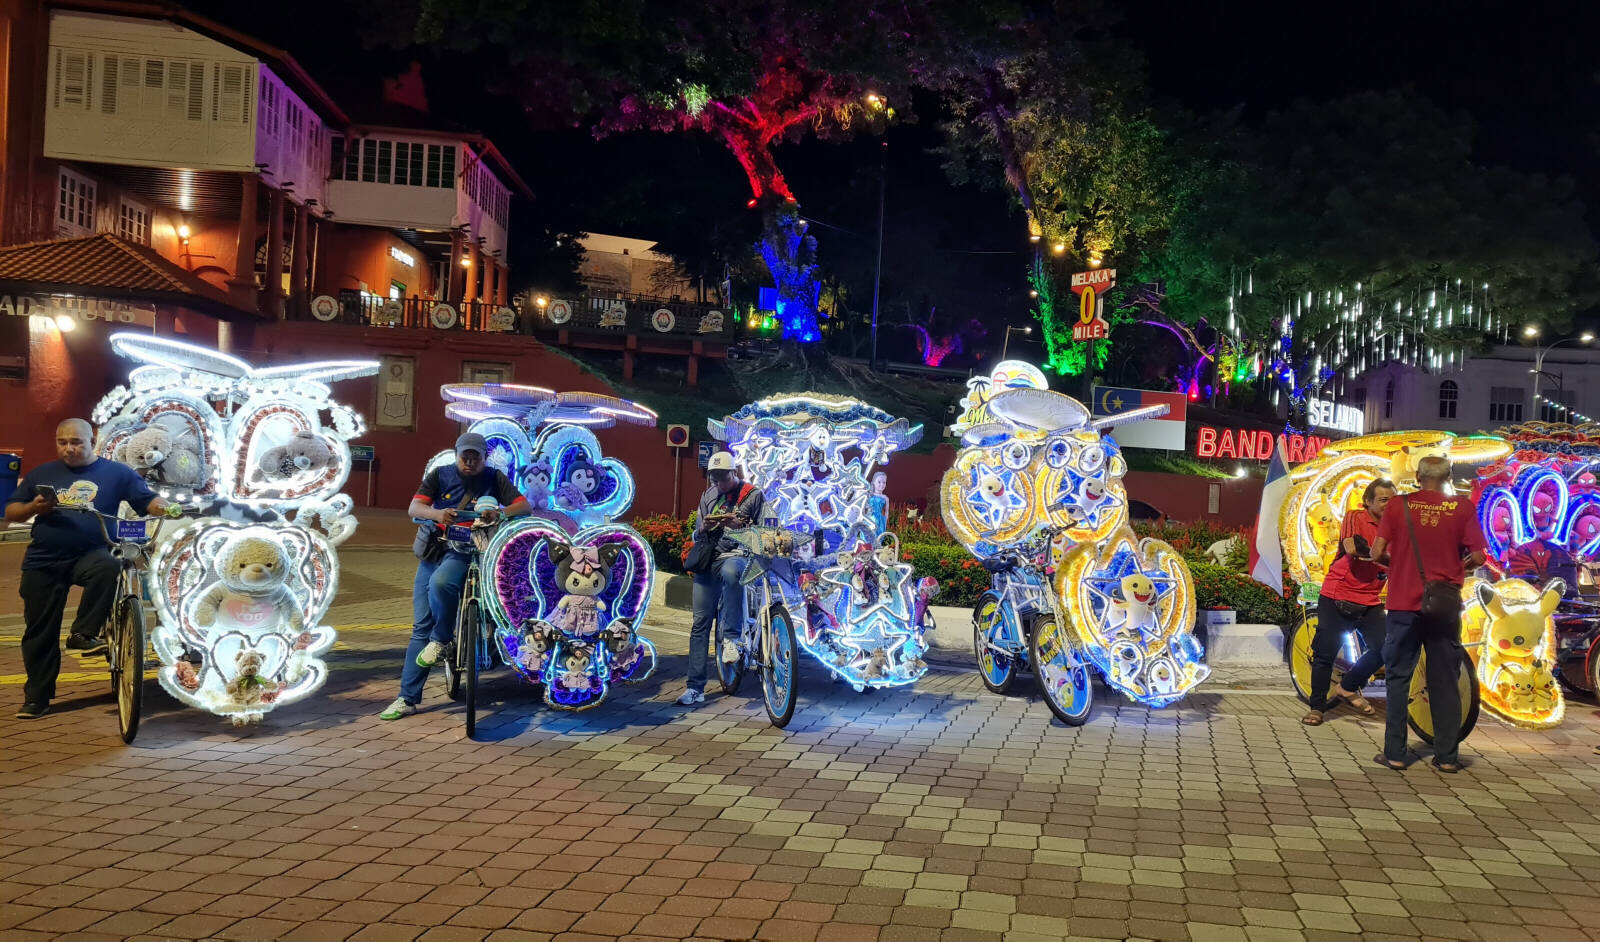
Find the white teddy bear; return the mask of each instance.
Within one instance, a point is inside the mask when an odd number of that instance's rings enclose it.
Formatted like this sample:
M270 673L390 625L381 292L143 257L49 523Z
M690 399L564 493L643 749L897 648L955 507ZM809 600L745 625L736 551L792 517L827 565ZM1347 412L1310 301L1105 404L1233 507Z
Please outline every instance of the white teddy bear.
M123 460L149 482L188 488L198 487L205 479L205 471L199 453L190 442L180 437L176 438L162 425L152 425L131 435L119 450Z
M239 628L254 631L285 629L298 633L303 629L303 616L299 604L286 585L291 562L284 550L272 541L255 536L235 535L224 543L213 565L217 580L196 605L194 622L201 627Z

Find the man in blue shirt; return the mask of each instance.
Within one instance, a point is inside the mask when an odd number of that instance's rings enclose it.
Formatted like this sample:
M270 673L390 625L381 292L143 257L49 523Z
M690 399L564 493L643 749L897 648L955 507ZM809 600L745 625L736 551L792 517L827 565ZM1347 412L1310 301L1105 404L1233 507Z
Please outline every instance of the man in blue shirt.
M23 479L4 510L7 523L20 523L34 517L29 546L23 559L19 593L23 601L25 625L21 646L26 675L25 704L15 716L29 720L45 715L53 698L61 661L59 633L68 593L73 584L84 587L66 647L87 656L105 651L106 645L100 637L115 599L121 567L110 552L97 520L90 515L57 510L58 506L83 505L114 516L124 500L139 514L165 514L169 507L130 466L95 456L93 429L86 420L69 418L56 427L57 460L34 468Z
M461 510L472 510L478 500L487 497L501 509L487 509L478 516L488 523L501 514L511 517L529 514L532 507L503 472L486 464L488 445L483 435L469 431L457 438L454 463L427 472L408 509L413 519L431 521L422 526L412 549L420 561L413 585L413 631L403 664L400 694L378 717L392 721L416 712L429 671L454 639L458 607L472 557L443 539Z

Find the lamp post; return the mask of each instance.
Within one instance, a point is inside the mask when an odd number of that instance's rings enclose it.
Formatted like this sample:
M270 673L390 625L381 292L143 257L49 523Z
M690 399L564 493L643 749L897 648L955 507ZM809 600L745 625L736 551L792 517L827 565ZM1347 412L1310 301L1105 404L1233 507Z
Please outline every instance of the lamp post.
M880 186L880 198L878 228L876 269L875 273L871 329L871 355L868 369L876 369L880 293L883 249L888 141L881 143Z
M1577 338L1563 338L1537 349L1534 365L1530 372L1534 374L1533 388L1534 402L1534 410L1536 414L1539 394L1540 380L1544 374L1543 367L1544 359L1552 349L1564 343L1574 343L1591 344L1595 338L1595 334L1591 332L1585 332ZM1539 334L1539 328L1535 325L1526 325L1523 332L1525 337L1532 338L1537 338ZM1558 382L1558 391L1560 386Z
M1005 359L1008 347L1010 334L1014 331L1019 331L1025 334L1031 334L1031 326L1016 327L1006 326L1002 350L1001 361Z

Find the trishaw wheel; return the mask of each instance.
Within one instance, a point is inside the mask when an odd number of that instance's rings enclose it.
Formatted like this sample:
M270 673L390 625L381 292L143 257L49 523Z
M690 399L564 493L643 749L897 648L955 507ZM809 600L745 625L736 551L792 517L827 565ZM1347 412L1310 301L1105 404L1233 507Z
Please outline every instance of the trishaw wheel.
M761 673L765 705L771 724L779 728L785 727L791 721L796 705L796 641L792 618L787 609L775 604L769 611L766 626L765 648Z
M1093 687L1089 667L1078 650L1076 643L1052 615L1044 615L1035 623L1030 641L1030 652L1034 673L1044 698L1055 716L1068 725L1079 726L1087 722L1093 710Z
M1285 649L1293 687L1301 701L1309 705L1311 690L1312 644L1318 624L1318 615L1314 612L1307 612L1291 629Z
M125 597L120 601L115 634L115 649L114 670L120 735L124 743L131 744L136 738L141 717L144 674L144 660L146 641L144 612L137 598Z
M985 591L974 606L973 618L975 655L981 680L989 691L1003 695L1011 693L1018 671L1017 659L990 646L1005 619L1015 617L1008 604L994 591Z
M475 598L469 598L462 606L464 614L457 627L458 637L464 633L466 640L462 657L461 669L465 676L465 724L466 734L469 739L475 737L477 693L479 680L479 668L478 647L482 642L480 602Z
M465 654L469 651L467 633L467 607L464 603L458 610L458 616L454 641L447 647L441 660L448 695L451 700L458 702L462 701L464 690L464 674Z
M1434 744L1433 723L1426 680L1426 653L1420 653L1412 678L1408 708L1408 724L1413 732L1427 744ZM1475 726L1481 707L1480 687L1474 674L1472 661L1463 654L1460 658L1457 679L1457 695L1461 701L1461 726L1459 739L1464 741Z

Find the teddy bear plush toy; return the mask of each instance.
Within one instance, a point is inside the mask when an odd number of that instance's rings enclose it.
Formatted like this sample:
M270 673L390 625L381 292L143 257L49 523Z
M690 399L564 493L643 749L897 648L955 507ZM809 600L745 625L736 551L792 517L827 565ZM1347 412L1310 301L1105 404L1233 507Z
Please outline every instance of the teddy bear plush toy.
M263 452L257 462L257 470L262 478L269 481L285 480L302 474L319 472L333 463L334 455L332 450L323 439L314 432L304 431L298 433L286 443L272 447Z
M225 687L228 705L235 710L232 717L233 725L243 725L260 722L263 712L260 708L270 704L276 697L279 685L274 681L259 674L265 660L261 652L248 648L240 651L236 658L236 674Z
M259 631L288 629L297 634L304 628L300 606L287 586L291 560L278 544L262 538L239 533L224 543L213 565L217 580L195 606L194 621L200 627L218 627Z
M205 471L199 454L189 441L175 436L166 428L160 425L152 425L131 435L119 451L123 461L132 467L150 483L192 488L199 486L204 481Z

